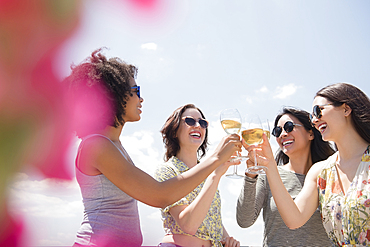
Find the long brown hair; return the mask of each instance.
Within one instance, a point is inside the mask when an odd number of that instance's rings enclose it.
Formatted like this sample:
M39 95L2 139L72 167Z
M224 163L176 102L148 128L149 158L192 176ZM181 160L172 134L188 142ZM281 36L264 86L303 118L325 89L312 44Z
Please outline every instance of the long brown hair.
M192 104L187 104L180 107L175 110L169 117L166 121L160 132L161 132L166 151L164 156L164 160L167 161L178 153L180 149L180 145L177 136L177 132L179 128L182 119L182 115L186 110L190 108L198 110L204 120L205 117L201 110ZM206 153L208 142L208 129L206 129L205 139L201 145L198 150L198 159L202 158Z
M313 130L314 138L311 142L310 147L312 163L316 163L316 162L324 160L334 153L334 149L331 146L329 142L323 140L320 132L316 128L312 127L309 117L309 113L303 110L291 107L284 107L281 113L276 116L275 120L274 127L276 127L278 122L282 116L288 114L293 116L297 118L299 122L303 125L307 132L308 131ZM285 164L289 162L289 157L279 148L276 155L275 159L277 164L280 165Z
M368 143L370 143L370 101L367 95L358 88L352 85L345 83L337 83L325 87L320 90L316 93L316 97L319 96L326 98L328 101L332 102L335 107L340 106L345 103L352 109L351 115L351 119L357 133Z

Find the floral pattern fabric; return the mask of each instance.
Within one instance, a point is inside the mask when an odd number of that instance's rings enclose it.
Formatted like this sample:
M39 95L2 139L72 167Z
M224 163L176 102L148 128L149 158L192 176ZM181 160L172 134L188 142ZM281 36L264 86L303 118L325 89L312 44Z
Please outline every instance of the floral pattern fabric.
M223 233L223 230L221 216L221 201L219 191L218 189L214 197L209 210L205 218L198 229L194 236L199 238L203 240L211 240L213 246L222 247L221 241ZM204 185L204 181L199 185L190 193L186 196L175 203L161 210L162 218L164 229L166 235L171 234L180 234L193 236L183 231L169 212L170 208L181 205L190 205L195 199L199 194ZM176 157L172 157L171 159L157 168L155 174L155 179L159 181L164 181L179 175L185 171L190 170L188 166Z
M336 162L338 157L338 153L336 153L323 162L327 162L320 174L317 181L319 194L319 207L321 212L323 224L330 239L335 246L370 246L370 173L369 169L370 161L370 145L363 155L355 176L351 184L346 193L342 191L336 167Z

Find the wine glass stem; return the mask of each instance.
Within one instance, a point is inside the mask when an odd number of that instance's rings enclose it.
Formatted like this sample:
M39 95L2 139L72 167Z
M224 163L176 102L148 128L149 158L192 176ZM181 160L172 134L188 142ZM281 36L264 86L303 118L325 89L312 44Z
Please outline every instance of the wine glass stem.
M237 174L237 165L234 165L234 174Z

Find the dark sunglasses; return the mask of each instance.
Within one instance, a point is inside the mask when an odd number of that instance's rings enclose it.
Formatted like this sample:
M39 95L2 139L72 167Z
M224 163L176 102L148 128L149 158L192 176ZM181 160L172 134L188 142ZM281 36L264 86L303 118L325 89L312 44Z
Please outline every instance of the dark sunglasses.
M133 89L137 89L136 92L136 93L139 98L141 98L140 95L140 86L134 86L130 88Z
M188 126L192 127L196 125L196 122L198 122L201 128L206 129L207 129L208 125L209 125L208 121L203 119L199 119L197 120L191 117L183 117L182 120L183 118L185 122Z
M293 131L295 125L296 126L304 126L300 124L296 124L290 121L287 121L284 125L283 127L286 133L289 133ZM280 137L280 136L282 132L282 127L278 126L276 126L272 131L272 135L276 137Z
M309 116L311 122L311 124L313 120L313 116L314 116L318 119L320 119L322 116L322 110L321 108L325 107L323 106L333 105L331 102L330 104L316 105L313 107L313 112Z

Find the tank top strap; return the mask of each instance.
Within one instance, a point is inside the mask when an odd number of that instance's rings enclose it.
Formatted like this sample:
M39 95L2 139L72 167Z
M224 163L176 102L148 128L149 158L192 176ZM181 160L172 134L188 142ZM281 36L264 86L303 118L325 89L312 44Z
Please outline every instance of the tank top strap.
M133 164L133 162L129 156L126 150L122 147L122 150L114 144L114 142L109 138L108 137L101 134L91 134L82 138L80 145L79 144L76 160L76 165L78 168L78 164L81 150L82 150L83 144L84 141L92 137L99 136L104 138L110 141L120 152L124 157L125 159L129 161Z

